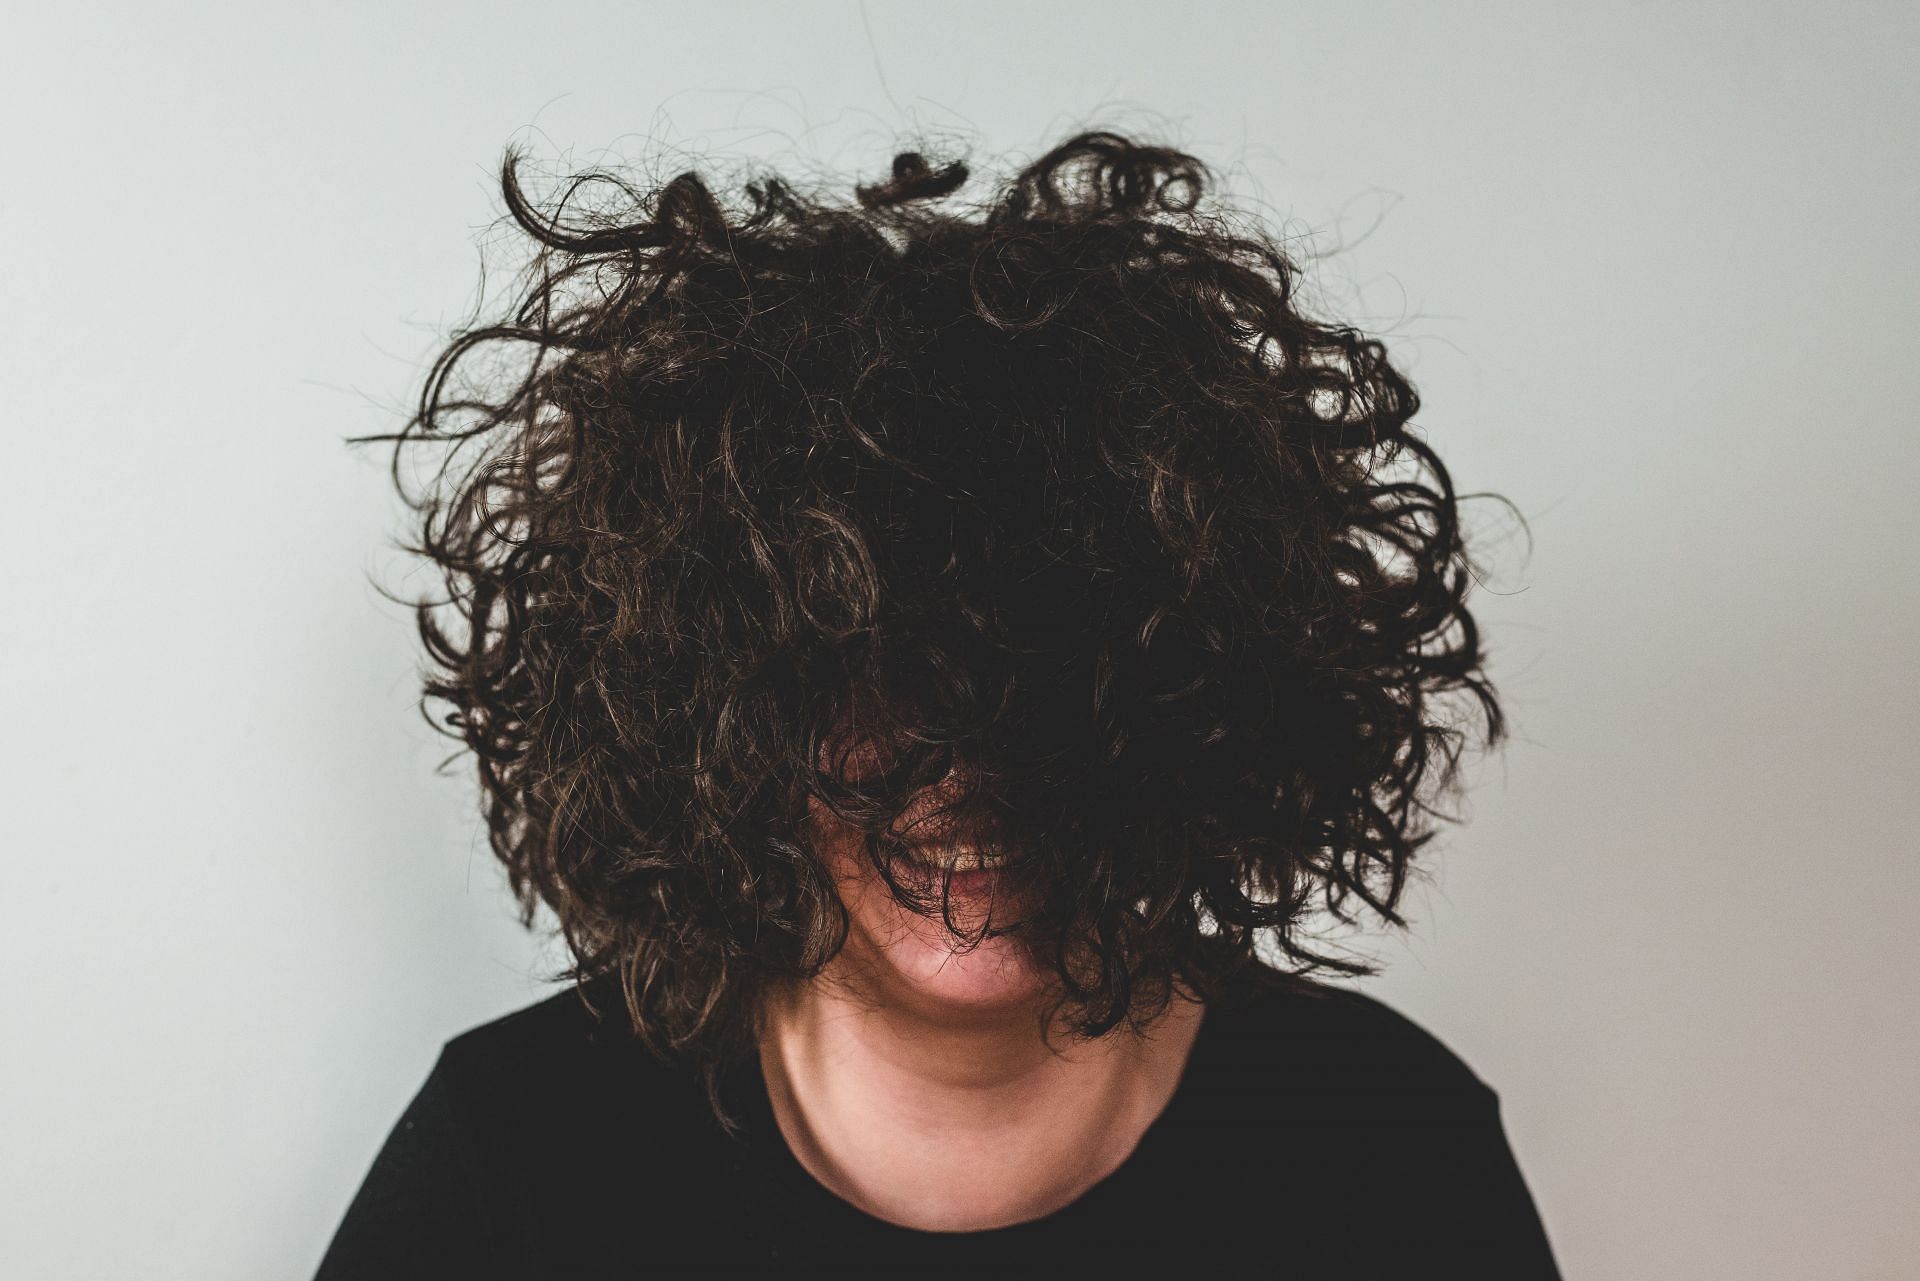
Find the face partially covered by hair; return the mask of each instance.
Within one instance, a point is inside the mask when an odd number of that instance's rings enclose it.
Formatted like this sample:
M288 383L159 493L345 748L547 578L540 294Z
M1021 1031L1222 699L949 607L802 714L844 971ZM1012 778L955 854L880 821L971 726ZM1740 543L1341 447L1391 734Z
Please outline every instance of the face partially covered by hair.
M1020 925L1033 896L1014 887L1012 854L1002 829L965 810L968 772L958 764L936 785L917 792L905 811L877 830L845 818L818 795L811 800L805 833L826 868L847 911L847 938L835 961L834 980L852 984L863 999L915 1008L927 1017L949 1022L974 1016L992 1018L1033 1005L1048 990L1051 974ZM855 787L879 777L879 754L870 743L849 754Z
M502 182L511 213L539 250L509 317L450 346L399 444L449 443L447 495L423 503L420 547L446 574L457 627L421 604L422 633L441 674L426 685L479 762L493 846L530 918L545 903L564 928L577 976L619 974L636 1027L658 1049L715 1064L743 1053L767 986L818 974L847 949L910 994L992 1004L1049 985L1088 1035L1158 1014L1176 978L1197 989L1252 959L1259 934L1297 966L1365 967L1313 949L1299 927L1313 905L1366 904L1389 920L1462 738L1436 696L1463 691L1501 728L1465 597L1470 578L1450 478L1408 423L1419 402L1378 343L1298 307L1295 268L1269 235L1201 203L1210 174L1193 156L1098 131L1064 141L977 204L958 199L968 170L902 153L889 180L836 203L767 178L730 208L693 172L647 190L612 175L588 176L550 213L526 200L510 154ZM931 802L1011 854L988 903L969 881L947 911L900 845L937 832L913 806Z

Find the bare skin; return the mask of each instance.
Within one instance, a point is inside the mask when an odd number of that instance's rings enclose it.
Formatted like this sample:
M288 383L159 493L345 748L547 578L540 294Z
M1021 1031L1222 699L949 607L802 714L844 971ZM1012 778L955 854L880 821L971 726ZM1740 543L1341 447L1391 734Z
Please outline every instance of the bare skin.
M989 938L970 953L954 954L942 926L899 907L860 852L858 834L816 807L814 839L834 871L852 922L846 949L825 974L770 1006L760 1045L761 1064L778 1126L802 1167L844 1200L892 1224L930 1231L976 1231L1029 1221L1067 1206L1122 1164L1169 1102L1182 1075L1205 1009L1197 999L1176 998L1143 1037L1121 1029L1092 1043L1059 1036L1050 1050L1037 1030L1048 978L1012 937ZM982 904L962 906L956 890L955 917L962 925Z

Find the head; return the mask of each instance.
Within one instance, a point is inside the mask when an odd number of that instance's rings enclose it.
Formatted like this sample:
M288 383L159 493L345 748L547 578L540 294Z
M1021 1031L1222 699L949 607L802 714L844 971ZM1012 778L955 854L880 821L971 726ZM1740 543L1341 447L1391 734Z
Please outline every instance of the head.
M418 602L432 696L477 758L492 842L530 921L544 903L564 930L575 979L617 974L635 1030L657 1050L716 1067L747 1053L770 992L832 975L959 1020L1042 1003L1084 1037L1152 1019L1180 984L1204 995L1238 969L1366 969L1312 943L1302 923L1318 907L1350 920L1357 904L1389 922L1465 736L1443 695L1457 690L1503 733L1465 596L1471 574L1447 469L1409 426L1419 401L1380 343L1298 304L1296 265L1260 226L1208 203L1212 175L1196 157L1102 131L1066 139L975 202L960 199L969 168L903 151L888 178L840 198L765 177L728 200L692 171L651 190L613 173L584 174L551 209L526 195L511 151L500 173L507 209L537 254L506 317L459 333L429 377L402 447L449 444L413 545L445 572L454 618ZM954 874L963 846L1004 860L991 874Z

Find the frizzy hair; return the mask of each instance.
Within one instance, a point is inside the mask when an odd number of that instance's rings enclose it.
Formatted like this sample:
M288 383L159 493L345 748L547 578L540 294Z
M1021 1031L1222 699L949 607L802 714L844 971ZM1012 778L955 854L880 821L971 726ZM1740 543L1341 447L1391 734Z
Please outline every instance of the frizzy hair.
M415 412L393 440L395 484L407 445L448 446L429 492L408 501L448 599L413 602L446 726L476 757L490 838L529 926L542 902L556 917L572 959L560 978L617 981L633 1030L655 1054L698 1064L717 1115L719 1069L748 1053L770 988L815 976L845 945L848 917L803 823L811 803L859 826L874 867L901 903L944 918L959 947L1016 927L1053 969L1068 1027L1089 1037L1157 1015L1179 983L1210 996L1233 974L1369 973L1369 964L1315 945L1302 924L1320 907L1351 924L1358 905L1393 925L1412 858L1433 837L1434 795L1456 789L1463 727L1444 712L1457 690L1482 712L1489 747L1506 734L1466 599L1473 573L1447 468L1409 426L1420 400L1375 338L1303 314L1297 265L1257 223L1211 206L1212 171L1184 152L1092 129L1027 163L982 203L959 199L969 168L901 151L886 182L857 186L852 203L804 194L776 176L752 181L731 209L691 170L649 189L616 172L586 171L544 208L523 190L513 147L499 171L507 211L535 246L508 315L457 331L428 374ZM895 819L940 779L961 781L951 812L979 817L1015 857L1002 882L1037 894L1024 921L962 930L932 887L899 874ZM1277 941L1285 972L1256 954L1260 935ZM876 769L848 770L859 744Z

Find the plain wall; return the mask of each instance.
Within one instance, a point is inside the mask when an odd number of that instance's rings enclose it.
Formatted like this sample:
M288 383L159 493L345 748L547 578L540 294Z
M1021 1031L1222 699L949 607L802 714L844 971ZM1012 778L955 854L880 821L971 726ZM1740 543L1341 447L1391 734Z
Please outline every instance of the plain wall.
M472 769L418 717L412 620L373 589L425 587L386 546L402 528L381 448L349 450L343 437L396 428L444 331L468 316L484 262L516 265L492 177L510 140L551 173L632 156L656 166L883 176L896 144L952 138L992 174L1089 124L1140 129L1213 162L1235 200L1322 257L1308 283L1326 308L1383 337L1426 400L1420 422L1464 491L1497 491L1528 517L1532 543L1497 503L1467 504L1492 572L1475 602L1516 737L1474 767L1465 823L1445 829L1409 935L1374 945L1388 970L1365 985L1440 1035L1501 1092L1510 1134L1569 1278L1895 1278L1920 1260L1920 952L1910 920L1920 881L1911 796L1920 777L1913 359L1920 236L1914 6L1746 4L452 4L71 4L10 14L0 84L9 127L0 209L0 387L4 388L0 981L0 1268L13 1277L243 1279L308 1276L375 1151L449 1035L542 997L553 948L521 930L480 834Z

